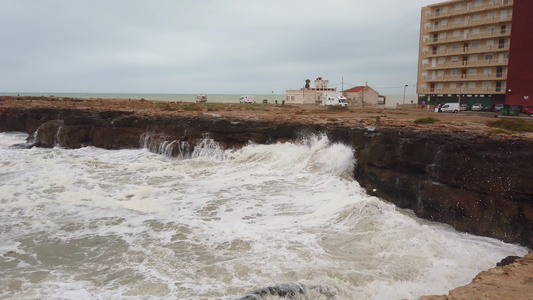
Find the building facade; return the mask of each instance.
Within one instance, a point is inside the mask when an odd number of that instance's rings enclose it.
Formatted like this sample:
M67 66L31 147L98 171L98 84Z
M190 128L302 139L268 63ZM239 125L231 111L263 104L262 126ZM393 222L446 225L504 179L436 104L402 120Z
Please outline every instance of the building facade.
M336 88L328 88L329 80L325 80L320 77L313 81L315 86L314 88L309 87L310 80L306 80L306 85L302 88L298 90L286 90L286 100L285 100L287 104L322 104L322 97L324 93L329 93L336 92Z
M516 104L532 104L525 101L533 84L530 79L532 74L531 41L533 32L527 21L527 14L533 12L533 0L453 0L430 5L422 8L421 20L417 91L419 104L424 101L431 106L441 103L458 102L471 104L478 103L489 106L499 103ZM508 95L516 92L516 99ZM530 74L524 77L524 73Z
M363 86L358 86L342 91L343 95L346 97L348 102L350 106L375 106L380 104L380 96L379 93L367 85ZM384 100L384 96L382 96ZM383 101L381 103L385 102Z

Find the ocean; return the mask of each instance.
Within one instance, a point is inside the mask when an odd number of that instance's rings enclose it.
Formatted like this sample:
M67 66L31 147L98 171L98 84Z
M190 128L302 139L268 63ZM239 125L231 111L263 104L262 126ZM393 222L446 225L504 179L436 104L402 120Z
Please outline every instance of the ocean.
M445 294L453 288L467 284L481 271L492 267L507 255L526 255L528 249L496 240L458 232L449 226L417 218L411 211L402 209L366 193L352 176L356 160L352 149L345 145L330 142L326 136L309 136L297 142L266 145L251 144L241 149L224 150L213 140L205 139L190 156L168 157L155 145L142 145L139 149L107 150L91 147L68 149L57 147L50 149L21 147L28 135L21 133L0 133L0 299L282 299L268 294L278 292L293 299L411 299L430 294Z

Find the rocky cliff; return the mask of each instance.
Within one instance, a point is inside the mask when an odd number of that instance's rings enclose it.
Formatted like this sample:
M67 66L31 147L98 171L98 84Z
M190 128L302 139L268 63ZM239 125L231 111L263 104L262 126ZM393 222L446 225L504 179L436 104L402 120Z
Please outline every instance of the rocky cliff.
M529 139L493 137L462 132L436 131L402 127L380 127L376 128L325 124L305 124L297 122L278 122L207 116L174 116L137 114L133 111L53 108L5 108L0 111L0 131L21 131L30 133L32 145L44 147L60 146L74 148L90 145L109 149L132 148L149 145L159 152L165 144L165 153L175 155L192 150L197 143L205 138L211 138L225 148L239 148L249 142L260 143L271 143L297 139L307 134L326 133L332 141L352 145L357 159L354 177L369 193L378 196L403 208L410 208L420 217L449 224L461 231L495 238L533 248L533 141Z

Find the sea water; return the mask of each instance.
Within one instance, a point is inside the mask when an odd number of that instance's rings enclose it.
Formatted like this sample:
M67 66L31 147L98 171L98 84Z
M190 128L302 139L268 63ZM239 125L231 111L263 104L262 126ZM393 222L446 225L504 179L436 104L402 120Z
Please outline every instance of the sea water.
M455 287L468 284L476 274L491 267L507 255L525 255L528 249L492 239L458 232L447 226L419 219L410 212L367 194L352 177L355 160L352 148L329 142L325 136L313 136L299 142L268 145L249 145L239 150L224 150L208 139L187 159L169 157L142 149L113 151L89 147L77 149L51 148L25 148L13 145L24 143L26 134L0 132L0 299L237 299L249 295L249 299L280 299L252 292L272 286L297 286L303 288L292 299L412 299L429 294L444 294Z

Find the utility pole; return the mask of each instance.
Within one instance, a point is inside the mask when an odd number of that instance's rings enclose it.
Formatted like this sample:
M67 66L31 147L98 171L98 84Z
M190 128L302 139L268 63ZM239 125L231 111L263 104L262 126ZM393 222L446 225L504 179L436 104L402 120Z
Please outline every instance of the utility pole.
M404 105L405 103L405 97L406 91L406 87L408 87L407 83L404 87L403 103Z

